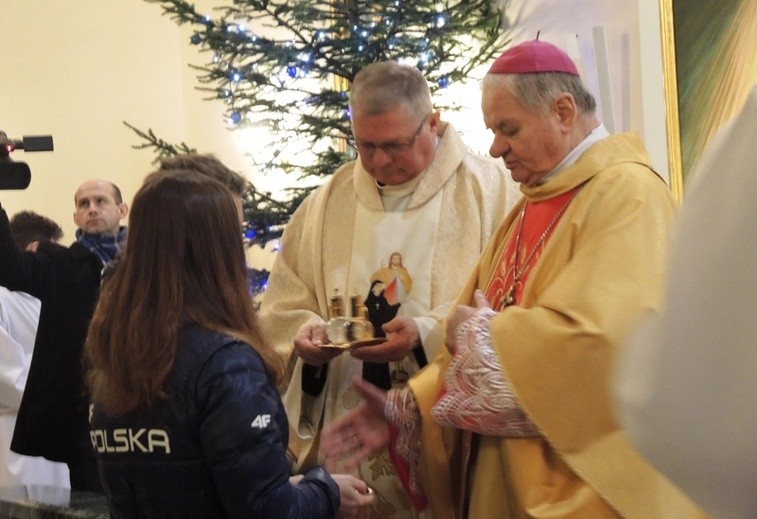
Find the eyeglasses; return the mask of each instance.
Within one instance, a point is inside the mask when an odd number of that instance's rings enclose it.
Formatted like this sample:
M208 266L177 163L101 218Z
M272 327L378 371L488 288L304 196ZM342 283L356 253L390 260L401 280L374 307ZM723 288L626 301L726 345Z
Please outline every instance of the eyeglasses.
M408 151L414 144L417 138L429 117L427 114L423 119L411 138L403 142L397 142L375 143L367 141L355 141L355 145L360 155L367 156L373 155L378 148L386 154L394 157L402 154Z

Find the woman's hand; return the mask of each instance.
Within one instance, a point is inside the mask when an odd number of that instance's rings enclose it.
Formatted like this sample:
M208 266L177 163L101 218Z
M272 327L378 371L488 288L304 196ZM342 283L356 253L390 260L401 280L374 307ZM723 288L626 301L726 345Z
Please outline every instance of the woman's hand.
M339 487L341 500L341 504L336 518L345 519L351 519L357 517L361 510L372 503L375 497L372 490L365 482L353 476L345 474L332 474L332 477L336 482Z

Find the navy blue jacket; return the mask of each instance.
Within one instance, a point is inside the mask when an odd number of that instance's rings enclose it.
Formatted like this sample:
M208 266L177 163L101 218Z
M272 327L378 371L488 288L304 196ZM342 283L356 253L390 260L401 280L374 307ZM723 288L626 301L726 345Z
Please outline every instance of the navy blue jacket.
M149 410L132 412L118 417L107 416L94 404L90 427L101 477L113 517L167 517L325 518L335 516L340 503L338 486L322 468L310 470L299 485L290 485L286 451L289 430L286 415L278 392L267 376L262 359L249 345L220 333L191 326L182 332L175 363L167 387L171 397Z

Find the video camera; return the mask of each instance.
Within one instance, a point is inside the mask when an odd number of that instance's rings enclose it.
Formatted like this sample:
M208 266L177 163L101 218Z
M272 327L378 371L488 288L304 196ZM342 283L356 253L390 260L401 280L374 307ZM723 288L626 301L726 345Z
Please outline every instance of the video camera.
M20 140L9 139L6 133L0 130L0 190L9 190L14 189L21 190L25 189L29 186L31 179L31 171L28 165L22 162L14 162L10 157L10 153L16 150L23 150L28 152L47 151L53 151L53 139L51 135L41 136L25 136Z

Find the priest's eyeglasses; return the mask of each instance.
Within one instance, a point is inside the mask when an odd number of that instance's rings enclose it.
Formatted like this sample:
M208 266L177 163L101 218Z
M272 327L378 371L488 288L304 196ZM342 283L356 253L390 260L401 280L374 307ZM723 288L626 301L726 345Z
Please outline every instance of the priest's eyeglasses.
M396 157L408 151L415 143L422 129L428 120L430 115L426 115L423 119L411 138L402 142L395 142L375 143L367 141L355 141L355 145L360 155L365 156L371 156L379 149L389 156Z

